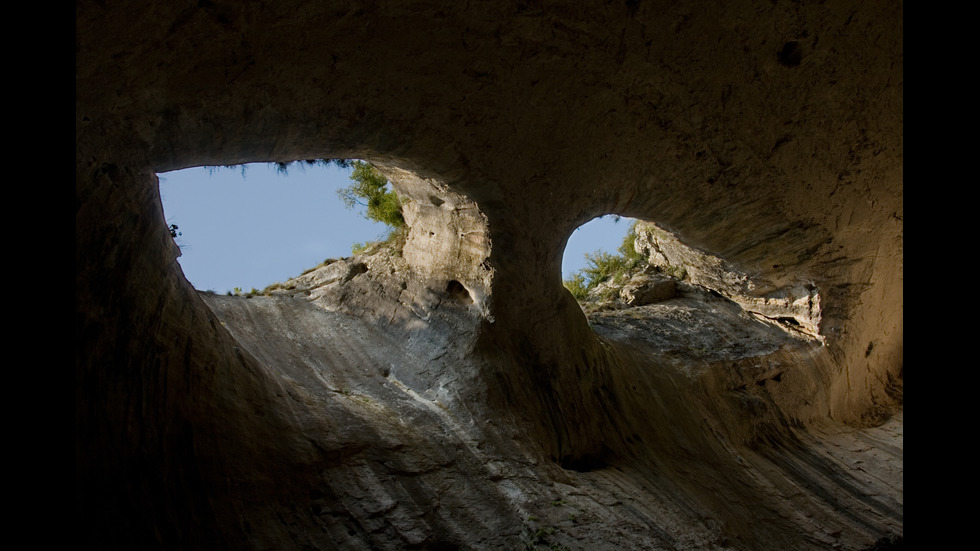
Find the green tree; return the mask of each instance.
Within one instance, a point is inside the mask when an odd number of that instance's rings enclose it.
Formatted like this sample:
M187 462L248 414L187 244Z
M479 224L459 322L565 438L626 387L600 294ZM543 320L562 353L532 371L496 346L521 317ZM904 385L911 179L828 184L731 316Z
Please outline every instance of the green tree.
M353 183L348 187L338 190L338 195L348 209L353 209L357 204L366 207L365 217L371 220L384 223L394 230L402 229L406 224L401 210L401 203L395 192L389 188L389 183L386 177L371 164L363 161L354 161L352 165L354 169L350 178Z
M636 227L636 220L631 225L618 250L618 254L613 254L602 251L597 251L585 254L586 266L564 282L564 286L579 300L586 300L591 290L607 281L617 282L629 276L633 270L645 263L645 256L635 251Z
M587 299L589 288L585 276L580 271L570 276L572 277L563 281L564 285L572 294L577 300L583 301Z
M344 169L350 168L354 165L355 161L350 159L308 159L289 162L277 162L273 163L278 174L287 175L290 168L298 163L301 166L316 166L325 167L331 165Z
M635 241L637 237L636 231L639 220L634 220L630 225L621 245L619 246L618 251L625 260L630 269L634 268L641 265L646 261L646 257L640 253L636 251L635 245Z

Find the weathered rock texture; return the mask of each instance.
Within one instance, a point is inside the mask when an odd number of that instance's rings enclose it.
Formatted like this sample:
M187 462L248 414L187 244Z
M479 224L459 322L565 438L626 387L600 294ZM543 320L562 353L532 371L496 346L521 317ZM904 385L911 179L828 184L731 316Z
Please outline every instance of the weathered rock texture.
M776 320L796 326L799 331L818 339L823 338L820 332L821 312L820 297L813 280L787 282L784 278L782 286L770 282L764 276L747 274L724 260L685 245L676 238L652 223L637 224L635 246L636 250L646 256L650 267L656 267L659 271L681 277L697 285L708 288L733 300L749 311L764 318Z
M82 540L104 549L498 549L536 545L588 549L861 549L903 535L903 17L901 3L675 2L331 2L78 2L76 12L76 512ZM183 278L161 208L155 173L191 166L314 158L364 158L383 166L410 202L406 213L412 225L401 256L383 250L320 267L268 298L201 296ZM564 243L576 226L606 212L650 220L682 244L756 283L711 293L685 281L667 301L586 316L561 284L559 268ZM785 331L741 309L749 299L795 307L801 284L820 317L792 318L818 338Z

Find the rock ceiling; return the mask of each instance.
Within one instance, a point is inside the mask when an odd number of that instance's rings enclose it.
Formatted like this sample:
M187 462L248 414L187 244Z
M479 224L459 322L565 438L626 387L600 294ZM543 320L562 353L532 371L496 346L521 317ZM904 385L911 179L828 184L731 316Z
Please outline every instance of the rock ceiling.
M417 2L78 2L76 14L76 508L83 538L104 548L261 549L484 549L537 547L596 549L862 549L903 536L903 16L901 3L675 2ZM386 171L411 204L411 230L401 256L383 252L343 261L295 280L293 293L249 299L198 294L183 277L163 215L155 173L186 167L320 158L366 158ZM735 280L703 272L685 295L660 304L586 316L560 282L560 257L569 234L588 219L608 212L651 221L671 237L657 242L661 253L717 260ZM818 339L791 338L738 308L764 310L807 296L806 325Z

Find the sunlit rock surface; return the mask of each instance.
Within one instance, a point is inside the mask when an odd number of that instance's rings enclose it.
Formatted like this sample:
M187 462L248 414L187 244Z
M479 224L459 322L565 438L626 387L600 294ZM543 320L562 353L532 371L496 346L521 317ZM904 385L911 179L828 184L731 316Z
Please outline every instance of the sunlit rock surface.
M700 286L711 289L735 301L745 309L763 318L794 325L796 330L818 339L822 339L820 332L821 313L819 292L812 280L791 282L779 286L758 275L747 274L718 257L686 246L675 237L652 223L637 225L635 248L647 258L648 264L667 274L673 275Z
M429 0L366 4L306 2L83 2L76 4L76 516L85 545L108 549L862 549L901 542L903 527L903 16L901 4L628 2L592 6L571 2L462 4ZM327 263L260 297L215 296L195 291L182 275L160 204L156 173L196 165L361 157L383 168L404 197L410 227L401 250L382 247ZM672 298L587 315L560 283L560 259L569 234L580 224L609 212L649 221L665 233L645 240L652 264L690 266Z

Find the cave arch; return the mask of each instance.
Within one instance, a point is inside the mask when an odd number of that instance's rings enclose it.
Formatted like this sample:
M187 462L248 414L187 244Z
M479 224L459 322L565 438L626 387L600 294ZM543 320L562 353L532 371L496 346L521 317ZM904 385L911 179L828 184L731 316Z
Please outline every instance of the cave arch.
M575 228L569 237L562 252L562 278L567 279L580 270L570 267L580 265L585 254L590 254L600 250L613 253L621 246L624 238L634 220L626 219L613 215L604 215L595 218Z
M901 417L903 378L903 56L902 5L779 5L733 2L718 10L689 3L628 2L589 9L572 3L469 6L428 0L361 7L312 3L162 5L82 3L76 6L76 505L87 539L104 548L298 548L312 541L360 547L514 546L554 501L575 503L597 542L625 543L624 532L656 548L679 540L740 549L864 547L902 532L901 473L886 470L874 481L858 479L830 449L859 429L883 438ZM174 266L175 247L162 217L154 173L185 166L326 157L369 158L466 196L479 206L490 254L455 281L484 281L489 316L456 307L422 309L397 285L390 288L404 319L380 307L369 320L326 309L298 317L241 310L221 321L181 279ZM778 352L715 370L684 370L688 363L657 358L672 369L649 370L649 349L595 337L556 277L565 230L598 211L662 222L681 240L780 286L805 279L821 291L820 333L828 339L817 353ZM220 322L262 337L301 318L327 343L346 338L348 348L302 339L286 355L245 348ZM317 382L309 358L322 358L349 387ZM624 480L638 493L626 516L616 504ZM554 542L584 545L570 526ZM811 491L798 500L778 490L787 486ZM560 466L600 465L584 474ZM439 256L434 267L453 267L451 256ZM427 192L419 204L442 208ZM588 500L568 489L594 488ZM449 277L433 278L444 296ZM841 526L830 536L814 527Z
M168 224L177 223L182 234L177 240L182 252L178 262L190 282L199 290L213 290L222 294L237 287L247 292L251 288L262 289L298 275L330 258L349 256L355 242L372 242L383 238L387 226L369 220L354 209L346 209L335 191L350 185L349 174L336 166L299 165L293 163L286 167L260 164L235 167L198 167L159 174L161 198Z

